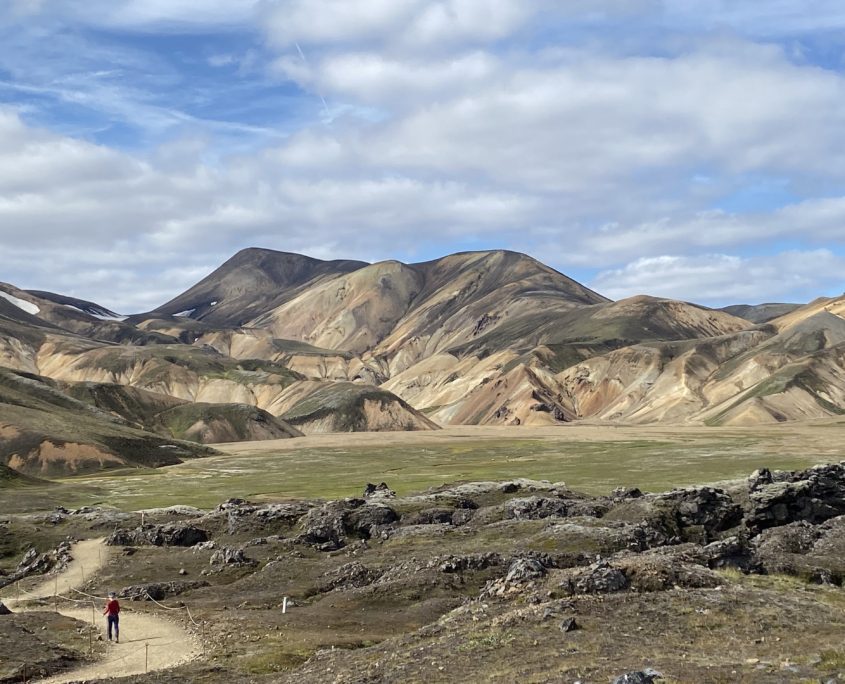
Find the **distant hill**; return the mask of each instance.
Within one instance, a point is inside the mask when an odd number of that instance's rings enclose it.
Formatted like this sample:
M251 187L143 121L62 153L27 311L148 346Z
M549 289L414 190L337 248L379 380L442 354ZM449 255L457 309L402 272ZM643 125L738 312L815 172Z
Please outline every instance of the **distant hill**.
M427 430L454 424L551 425L586 419L620 423L758 424L845 415L845 296L805 304L738 305L719 309L644 295L613 302L528 255L502 250L457 253L423 263L326 261L296 254L254 248L241 251L187 291L151 312L124 316L85 300L0 283L0 462L32 474L81 472L102 467L158 465L205 453L199 443L277 438L305 433L368 430Z
M767 303L756 305L733 305L722 308L721 310L732 315L745 319L757 324L764 323L789 313L803 306L799 304L781 303Z

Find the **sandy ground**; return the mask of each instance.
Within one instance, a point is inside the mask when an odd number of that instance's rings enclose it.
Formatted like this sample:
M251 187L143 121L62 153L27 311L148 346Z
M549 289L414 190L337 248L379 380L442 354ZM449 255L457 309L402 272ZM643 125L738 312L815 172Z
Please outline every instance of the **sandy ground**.
M527 440L574 441L578 442L648 440L681 441L695 437L758 436L776 437L799 443L840 443L845 430L845 420L840 419L819 421L746 427L668 426L637 426L582 422L564 425L519 427L507 426L454 426L435 431L334 433L309 435L301 438L209 445L225 453L240 454L320 448L334 448L420 444L453 444L465 440L480 441Z
M170 668L197 658L201 652L199 644L182 626L165 618L133 610L124 605L121 614L121 643L111 643L102 659L69 672L40 681L44 684L62 684L84 680L126 676ZM86 598L73 590L81 590L87 580L102 569L109 558L110 550L101 539L79 542L72 547L73 559L64 573L41 583L22 597L49 599L57 594L78 600ZM102 615L103 600L91 599L91 603L73 603L59 598L58 611L63 615L85 622L93 621L100 628L105 629L105 619ZM13 610L16 600L4 600Z

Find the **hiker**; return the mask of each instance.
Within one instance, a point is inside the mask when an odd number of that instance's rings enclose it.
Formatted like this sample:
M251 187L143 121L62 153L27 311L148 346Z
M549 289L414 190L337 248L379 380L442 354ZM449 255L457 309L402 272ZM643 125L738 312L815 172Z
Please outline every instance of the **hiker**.
M102 615L107 615L108 635L109 642L112 640L112 632L114 631L115 642L119 644L119 621L120 605L114 592L109 592L108 599Z

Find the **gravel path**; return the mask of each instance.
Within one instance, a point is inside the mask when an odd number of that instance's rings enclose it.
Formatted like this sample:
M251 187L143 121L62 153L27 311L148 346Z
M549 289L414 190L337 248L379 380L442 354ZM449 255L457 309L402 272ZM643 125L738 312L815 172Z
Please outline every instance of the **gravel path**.
M201 653L200 644L180 624L155 614L136 611L123 604L120 623L121 631L121 643L109 643L105 655L95 662L56 676L41 680L39 684L64 684L76 681L136 675L170 668L196 659ZM80 600L85 598L72 590L81 590L87 581L104 567L110 555L110 550L101 539L79 542L72 547L73 560L64 572L47 580L26 593L25 598L51 599L56 593ZM59 599L59 612L63 615L89 623L94 620L99 628L105 630L105 619L102 615L103 600L92 598L93 604L71 603ZM15 600L4 600L11 609L15 608Z

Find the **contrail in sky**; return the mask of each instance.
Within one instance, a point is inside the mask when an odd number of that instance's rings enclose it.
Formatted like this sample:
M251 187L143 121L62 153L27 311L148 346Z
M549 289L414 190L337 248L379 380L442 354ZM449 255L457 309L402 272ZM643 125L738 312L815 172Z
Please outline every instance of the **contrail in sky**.
M325 99L321 93L317 90L317 94L321 101L323 105L325 114L329 118L331 117L330 112ZM296 48L303 62L307 66L309 66L309 63L305 55L298 42L295 43Z

